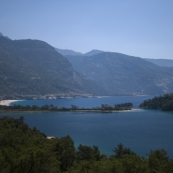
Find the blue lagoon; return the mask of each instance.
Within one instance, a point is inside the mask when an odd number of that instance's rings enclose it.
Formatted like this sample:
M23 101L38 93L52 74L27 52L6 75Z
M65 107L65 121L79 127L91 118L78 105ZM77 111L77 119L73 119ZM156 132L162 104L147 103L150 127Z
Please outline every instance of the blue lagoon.
M88 145L97 145L102 153L109 155L113 154L112 150L121 142L125 147L129 147L133 151L142 156L146 156L146 154L150 152L150 149L154 150L157 149L165 149L170 157L173 158L173 112L165 112L157 110L142 110L136 108L128 112L108 113L97 113L63 112L49 112L11 113L1 113L0 116L10 116L16 118L22 116L24 116L26 122L31 128L35 126L38 129L44 133L48 136L55 136L59 138L66 135L70 135L74 141L76 148L79 144ZM151 96L125 97L117 97L88 98L74 99L43 100L24 101L16 103L23 105L31 105L35 104L36 105L41 106L45 104L53 104L60 107L69 107L72 105L74 105L87 108L100 106L102 103L107 104L112 106L118 103L132 102L136 107L145 99L151 98Z

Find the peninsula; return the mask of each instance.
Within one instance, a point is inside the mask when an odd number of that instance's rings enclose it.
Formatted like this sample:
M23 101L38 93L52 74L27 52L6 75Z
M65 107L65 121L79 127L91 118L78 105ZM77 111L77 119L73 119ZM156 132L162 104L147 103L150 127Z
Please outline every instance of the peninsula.
M31 105L33 106L28 105L24 106L18 104L18 105L9 106L5 105L0 105L0 110L1 112L8 111L27 111L43 111L60 112L66 112L70 111L77 112L99 112L108 113L122 111L130 111L133 106L133 104L128 102L129 103L115 104L113 107L106 104L102 104L101 107L89 108L80 108L77 106L73 105L72 104L70 108L60 107L54 106L53 104L49 105L47 105L47 104L40 107L36 105Z

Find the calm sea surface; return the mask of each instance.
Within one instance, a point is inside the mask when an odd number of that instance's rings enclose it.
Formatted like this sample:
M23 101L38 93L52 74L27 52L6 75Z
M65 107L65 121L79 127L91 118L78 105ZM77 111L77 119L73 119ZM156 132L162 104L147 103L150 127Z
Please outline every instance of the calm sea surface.
M66 135L70 135L74 141L76 146L80 144L87 145L98 145L101 152L109 155L113 154L112 151L120 142L126 147L128 147L138 154L144 156L152 150L157 149L165 149L170 157L173 158L173 112L164 112L156 110L145 110L135 109L129 112L109 113L83 113L61 112L53 112L45 113L41 112L37 113L1 113L0 116L8 115L15 118L22 116L24 116L26 123L31 127L35 126L41 131L45 133L46 135L51 136L61 137ZM152 97L153 96L124 97L121 96L117 97L111 97L91 98L71 99L41 100L23 101L16 103L23 105L36 105L41 106L45 104L53 104L59 107L71 107L71 105L74 105L87 108L100 106L102 104L108 104L112 106L117 103L132 102L136 107L144 100Z

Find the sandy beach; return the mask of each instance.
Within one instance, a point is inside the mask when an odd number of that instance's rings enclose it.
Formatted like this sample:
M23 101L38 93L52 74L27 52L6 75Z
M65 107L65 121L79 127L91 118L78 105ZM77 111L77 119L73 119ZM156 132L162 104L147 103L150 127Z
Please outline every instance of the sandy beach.
M12 103L15 102L20 101L22 100L1 100L0 103L0 105L4 105L8 106Z

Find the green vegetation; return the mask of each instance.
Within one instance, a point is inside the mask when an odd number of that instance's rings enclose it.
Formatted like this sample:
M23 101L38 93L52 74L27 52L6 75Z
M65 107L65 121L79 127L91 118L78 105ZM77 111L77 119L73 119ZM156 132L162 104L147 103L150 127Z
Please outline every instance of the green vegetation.
M41 107L40 107L36 105L29 106L29 105L24 106L20 105L16 105L10 106L0 105L0 111L77 111L98 112L111 112L115 111L130 110L133 106L133 104L131 103L125 103L123 104L117 104L113 107L110 106L106 104L102 104L101 107L91 108L78 108L77 106L73 105L71 105L71 108L59 107L52 105L54 104L48 105L44 105Z
M73 96L71 97L80 96L85 97L95 95L95 96L102 95L136 95L145 94L154 95L163 94L169 92L173 92L173 84L172 80L173 72L173 68L163 68L137 57L129 56L118 53L105 52L94 50L83 55L78 54L77 56L69 56L63 51L66 55L66 58L57 52L54 47L42 41L36 40L12 40L2 36L0 36L0 99L43 99L65 97ZM72 55L77 55L74 51Z
M109 157L103 154L101 155L97 145L92 147L83 145L80 144L77 149L74 147L74 143L70 136L66 136L61 138L56 138L48 139L45 134L41 132L34 127L33 129L29 128L27 124L24 123L24 118L15 119L8 117L0 118L0 172L3 173L62 173L60 172L69 173L99 173L97 172L106 173L165 173L173 173L173 160L169 159L165 150L159 150L151 151L146 158L138 156L128 148L124 148L122 144L117 145L113 151L115 153Z
M72 65L75 70L82 74L107 91L111 95L158 95L173 92L173 82L172 78L173 74L173 68L160 67L156 65L141 58L118 53L110 52L100 52L99 54L95 54L91 56L87 56L83 55L74 56L64 55L69 61Z
M162 96L156 97L152 98L154 99L144 100L143 103L138 107L142 108L153 109L160 109L164 111L173 111L173 93L169 94L166 94Z
M99 87L83 76L74 70L68 60L56 51L55 48L51 46L45 42L37 40L13 40L0 36L0 98L5 99L34 98L39 96L43 98L49 97L64 96L72 96L99 95L103 95L105 94L104 90Z

